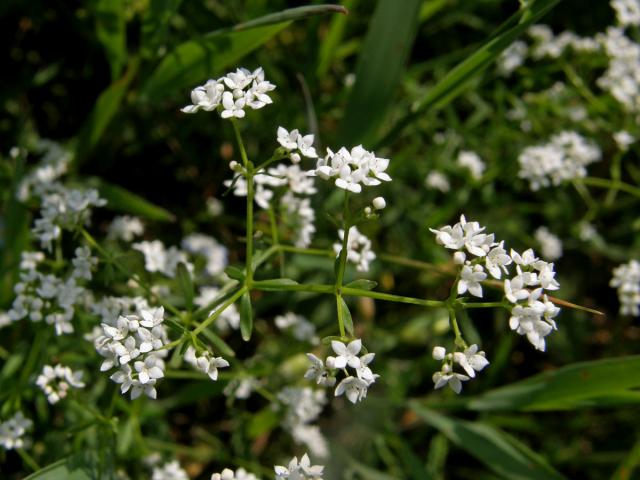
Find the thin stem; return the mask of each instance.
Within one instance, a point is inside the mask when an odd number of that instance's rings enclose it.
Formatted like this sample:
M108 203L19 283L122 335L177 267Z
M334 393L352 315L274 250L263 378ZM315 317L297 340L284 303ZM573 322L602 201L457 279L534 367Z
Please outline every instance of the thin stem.
M128 268L124 266L98 243L86 229L80 228L80 232L92 248L94 248L103 259L115 266L116 269L125 276L133 280L150 295L154 295L150 286L145 283L137 274L131 272ZM157 296L158 301L164 308L172 313L180 319L183 317L182 312L167 301Z
M640 188L634 186L624 182L620 181L602 178L592 177L586 177L581 179L575 180L589 186L592 186L597 188L612 189L616 189L640 198Z
M196 336L198 335L216 320L222 313L225 309L237 301L248 289L246 285L241 288L226 301L210 316L205 320L191 333Z
M26 464L30 467L29 468L35 472L40 470L40 467L33 457L24 449L23 448L19 448L15 450L17 451L17 452L24 462Z
M339 294L341 288L343 283L344 273L346 265L349 232L350 226L347 218L348 212L348 193L345 189L343 208L343 216L342 220L343 228L343 236L342 247L339 256L339 261L335 284L336 294Z
M342 287L342 294L346 296L355 296L364 297L393 302L411 304L435 308L441 308L446 306L446 302L437 300L420 299L412 297L401 296L392 294L345 287Z
M245 148L242 139L238 126L237 122L235 118L231 118L231 122L240 152L244 167L247 168L249 163Z
M463 308L467 309L478 308L507 308L503 302L477 302L469 303L459 302L458 305Z
M268 211L271 232L272 242L273 246L277 248L279 244L279 240L278 229L277 221L274 209L272 205L270 205ZM282 251L278 252L280 275L282 277L284 277L284 255Z
M320 256L335 257L335 253L331 250L319 249L307 248L297 247L289 245L283 245L281 244L277 246L278 250L283 252L300 254L316 256Z

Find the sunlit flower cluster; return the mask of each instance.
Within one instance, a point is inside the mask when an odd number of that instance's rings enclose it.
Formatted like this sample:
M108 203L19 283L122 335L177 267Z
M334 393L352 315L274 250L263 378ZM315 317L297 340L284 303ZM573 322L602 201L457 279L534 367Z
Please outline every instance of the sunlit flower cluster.
M310 175L317 176L325 180L335 179L335 186L356 193L361 193L363 186L377 186L383 181L391 181L391 177L385 172L389 164L389 159L380 158L371 152L359 145L349 150L343 146L335 153L328 148L326 156L318 160L316 169L309 172Z
M462 352L458 351L447 353L445 348L437 345L433 350L432 356L436 360L442 361L442 365L441 370L433 374L434 388L439 389L447 385L456 393L460 393L462 389L462 382L467 381L471 378L475 378L476 374L487 366L489 362L486 358L485 352L479 350L478 346L474 344L466 348ZM456 364L465 371L466 375L453 371Z
M155 387L158 380L164 377L165 364L162 358L169 352L162 347L168 342L167 332L163 324L164 318L164 307L153 309L141 309L138 315L119 316L115 325L102 322L102 334L94 340L94 345L97 351L104 359L100 369L106 371L115 368L119 369L110 378L116 383L121 384L121 393L125 393L131 390L131 398L135 399L144 393L151 398L156 398L157 394Z
M552 261L559 259L563 253L563 247L561 239L557 236L550 232L548 228L544 226L540 226L534 233L534 237L539 244L542 257L547 260Z
M261 67L252 72L242 67L218 79L210 79L204 85L196 87L191 93L192 104L181 109L185 113L195 113L200 110L209 111L217 110L222 118L243 118L247 107L254 109L259 109L273 102L267 93L275 89L275 85L265 80L263 71Z
M336 356L328 356L324 362L315 355L308 353L307 356L311 364L305 375L307 379L316 381L319 385L330 387L336 384L336 373L342 371L345 376L338 384L334 392L335 396L345 395L350 402L355 403L366 398L368 388L379 378L379 374L374 374L368 365L373 361L375 354L370 352L358 357L362 347L361 339L356 339L347 344L334 340L330 344ZM353 369L355 374L348 372L347 368Z

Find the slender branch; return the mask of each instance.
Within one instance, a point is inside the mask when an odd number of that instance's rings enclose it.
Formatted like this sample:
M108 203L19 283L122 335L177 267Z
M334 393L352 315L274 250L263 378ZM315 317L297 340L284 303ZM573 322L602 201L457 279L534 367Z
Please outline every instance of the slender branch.
M580 182L586 185L591 186L598 188L611 189L616 189L640 198L640 188L634 186L624 182L602 178L592 177L586 177L575 181Z
M234 294L228 299L205 320L195 329L192 333L197 336L212 323L222 314L225 309L237 301L248 289L246 285L242 287Z

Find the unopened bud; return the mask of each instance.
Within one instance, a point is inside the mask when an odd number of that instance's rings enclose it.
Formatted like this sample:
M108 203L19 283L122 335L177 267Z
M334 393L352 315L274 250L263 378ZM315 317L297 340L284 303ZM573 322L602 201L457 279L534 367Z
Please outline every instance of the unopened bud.
M372 203L374 208L377 210L381 210L385 208L386 206L386 202L384 198L382 197L377 197L375 198L374 198Z
M460 265L464 264L466 259L466 256L464 252L460 251L454 253L453 260L455 264Z
M432 355L435 360L443 360L446 354L446 350L445 348L440 346L436 346L433 350Z

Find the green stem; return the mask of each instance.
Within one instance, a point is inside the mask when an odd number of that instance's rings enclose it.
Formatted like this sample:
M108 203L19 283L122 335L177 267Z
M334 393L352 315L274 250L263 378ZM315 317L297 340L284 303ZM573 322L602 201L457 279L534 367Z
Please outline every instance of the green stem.
M103 259L110 263L121 273L128 278L133 280L150 295L154 295L150 286L145 283L137 274L131 272L128 268L123 265L99 244L87 230L83 228L79 228L81 233L92 248L96 250ZM180 319L183 317L182 312L167 301L157 296L158 301L164 308L172 313Z
M36 472L40 470L40 467L33 457L24 449L23 448L19 448L15 450L17 451L17 452L24 462L24 463L28 465L30 469Z
M277 220L273 206L270 205L268 211L272 241L273 246L277 248L279 245L279 240ZM282 277L284 277L284 255L282 251L278 252L280 275Z
M640 198L640 188L634 186L624 182L620 181L602 178L590 177L586 177L575 181L580 182L586 185L591 186L598 188L611 189L616 189Z
M466 309L479 308L508 308L503 302L476 302L470 303L458 302L459 306Z
M288 253L294 253L306 255L319 256L335 257L335 253L331 250L319 249L307 248L297 247L289 245L283 245L281 244L276 248L280 251Z
M339 295L343 282L344 274L346 263L350 225L347 218L348 214L348 193L345 189L343 208L343 216L342 220L343 228L343 236L342 247L339 256L339 261L335 284L336 295Z
M193 335L198 335L205 329L215 321L222 313L225 309L237 301L248 289L246 285L241 288L221 305L215 312L205 320L193 331Z

